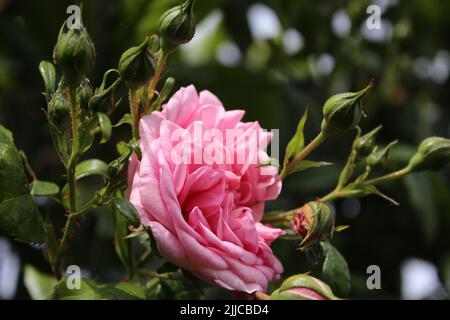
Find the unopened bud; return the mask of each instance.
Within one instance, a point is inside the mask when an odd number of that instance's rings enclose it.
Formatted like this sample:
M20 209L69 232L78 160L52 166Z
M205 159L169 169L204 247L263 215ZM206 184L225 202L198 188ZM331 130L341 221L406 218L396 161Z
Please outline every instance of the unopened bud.
M330 287L325 283L313 277L306 274L298 274L288 278L281 284L280 288L276 290L271 294L270 299L273 300L341 300L334 295Z
M411 170L416 172L429 170L430 171L438 171L442 169L447 166L450 162L450 140L440 137L429 137L421 142L415 155L411 159L408 166Z
M166 100L171 94L175 84L175 79L172 77L168 77L165 81L162 89L160 93L161 98L162 100Z
M165 50L170 52L180 45L189 42L194 36L196 27L195 18L193 12L193 8L195 0L188 0L183 3L170 9L164 13L161 17L158 30L161 38L161 47Z
M93 94L93 89L89 79L85 78L80 84L77 89L77 94L79 98L81 109L87 109L88 107L89 100L90 100Z
M335 219L334 215L329 207L324 203L317 201L313 201L306 204L296 212L292 218L292 224L293 230L303 238L299 246L300 250L305 248L313 243L330 239L332 237L334 229Z
M70 105L69 101L65 95L58 90L52 97L48 105L48 115L49 119L54 125L57 128L62 132L63 132L70 128L71 119L70 110Z
M116 106L115 98L114 97L114 93L121 81L121 78L119 77L108 87L106 87L109 75L118 72L112 68L104 74L102 83L100 87L96 89L93 95L90 99L88 103L88 108L95 113L100 112L108 114L113 111Z
M94 62L95 56L95 51L94 46L84 26L78 29L74 28L64 31L65 27L65 23L61 30L53 53L55 62L62 70L65 82L70 86L76 87L83 78L84 78Z
M329 98L325 103L323 109L323 113L324 119L322 123L322 131L324 132L331 133L353 129L359 123L363 113L361 101L362 98L372 86L372 82L365 88L358 92L352 92L337 94Z
M148 38L138 46L129 48L122 55L119 62L119 72L121 77L130 89L138 89L147 83L155 73L155 63L153 57L148 49Z
M372 151L375 145L375 141L376 135L380 130L382 127L381 125L379 126L368 133L364 135L358 137L355 141L355 149L359 156L365 156L369 155Z
M370 168L375 169L379 169L383 167L386 163L388 158L389 151L396 143L397 145L397 141L393 141L384 148L382 149L377 148L379 147L375 147L372 152L367 158L367 164Z

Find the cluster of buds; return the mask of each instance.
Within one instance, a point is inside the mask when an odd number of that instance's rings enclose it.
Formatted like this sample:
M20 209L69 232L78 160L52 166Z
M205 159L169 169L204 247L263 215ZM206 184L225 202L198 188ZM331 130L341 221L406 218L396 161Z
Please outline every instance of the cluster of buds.
M341 300L334 295L330 287L325 283L313 277L306 274L299 274L290 277L285 280L278 289L273 292L270 297L271 300Z
M322 241L329 240L333 235L335 223L335 218L330 208L325 204L319 201L313 201L306 204L298 210L295 211L291 221L293 230L303 238L299 246L301 250L312 244Z
M365 173L361 175L358 181L362 181L366 179L372 170L376 169L380 169L384 167L388 160L389 152L393 146L398 142L396 140L383 147L376 145L376 137L377 133L381 130L382 126L381 125L367 133L361 136L359 127L357 127L358 131L358 134L353 144L353 151L351 151L355 153L355 158L350 161L356 161L365 157L365 161L366 169Z

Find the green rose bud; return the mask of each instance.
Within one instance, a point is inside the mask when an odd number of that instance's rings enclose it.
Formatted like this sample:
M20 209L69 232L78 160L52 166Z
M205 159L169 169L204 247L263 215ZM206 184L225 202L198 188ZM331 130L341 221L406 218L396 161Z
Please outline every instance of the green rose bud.
M335 219L334 215L329 207L324 203L317 201L313 201L304 205L304 206L294 213L291 221L293 230L303 237L302 241L299 246L300 249L304 249L311 244L330 239L332 237L334 229Z
M161 47L168 52L175 50L180 45L189 42L194 36L196 27L195 18L193 12L194 0L188 0L183 3L166 11L161 17L158 30L161 38Z
M323 113L324 119L322 123L322 131L329 134L341 131L346 131L354 128L360 121L363 112L361 102L362 97L366 94L373 84L369 83L366 88L358 92L352 92L337 94L329 98L325 103L323 109Z
M60 32L53 54L55 62L62 70L65 82L70 86L76 87L85 76L94 63L95 55L95 51L94 46L84 26L79 29L74 28L64 32L65 27L65 23Z
M64 94L58 91L52 96L52 98L48 105L48 115L49 121L51 121L55 127L59 129L62 132L69 130L71 126L70 103L68 99Z
M379 126L368 133L364 135L358 137L355 141L355 149L358 155L361 156L365 156L369 155L372 151L375 145L375 141L376 135L380 130L382 127L381 125Z
M440 137L429 137L421 142L415 155L411 159L409 163L408 167L412 172L425 171L427 170L432 171L438 171L442 169L447 166L450 162L450 140Z
M149 41L148 38L138 46L129 48L122 55L119 62L119 72L121 77L130 89L137 89L145 85L155 73L155 64L154 59L149 50L148 45Z
M271 300L341 300L334 295L330 287L325 283L313 277L306 274L299 274L290 277L285 280L278 289L273 292L270 297Z
M96 89L93 96L89 100L88 104L88 108L95 113L100 112L107 114L111 113L115 108L119 102L116 103L114 93L121 81L121 78L119 77L108 87L106 87L107 80L109 75L117 72L117 70L111 69L104 74L102 83L99 88Z
M87 109L88 107L89 100L90 100L93 94L93 89L89 79L85 78L80 84L77 89L77 94L79 98L81 108L83 109Z
M367 158L367 164L370 168L374 169L378 169L382 168L386 164L388 156L389 150L399 141L393 141L384 148L382 149L377 148L379 147L375 147L372 152Z
M131 154L131 149L127 149L126 153L125 153L118 158L109 163L107 170L108 178L110 185L120 189L126 189L126 170L128 165L128 161Z
M172 77L168 77L165 81L162 89L160 93L161 99L163 101L169 98L170 94L171 94L175 84L175 79Z

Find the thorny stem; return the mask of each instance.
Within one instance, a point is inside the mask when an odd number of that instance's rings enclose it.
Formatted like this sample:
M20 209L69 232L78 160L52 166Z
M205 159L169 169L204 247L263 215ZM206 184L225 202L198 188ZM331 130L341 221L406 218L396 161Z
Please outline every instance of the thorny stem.
M71 106L72 134L73 144L76 140L78 131L78 124L79 106L77 102L76 92L76 88L72 87L69 87L69 97ZM72 151L72 156L74 153L72 149Z
M57 254L56 263L61 269L62 259L67 248L68 242L72 237L74 230L74 223L76 219L77 211L77 203L76 184L75 169L79 158L78 141L78 130L79 122L78 124L79 107L76 95L76 89L72 87L69 87L69 94L71 105L72 129L72 146L71 155L67 167L67 175L69 194L69 211L67 220L63 231L63 235L61 239ZM57 276L60 276L60 269Z
M148 88L148 99L150 102L153 98L153 96L154 92L162 74L168 54L166 52L162 51L161 51L157 61L156 71L155 74L151 80L149 85ZM145 110L146 112L149 110Z
M137 96L137 91L135 90L130 90L129 95L131 112L132 120L132 133L133 137L136 142L139 140L139 106Z

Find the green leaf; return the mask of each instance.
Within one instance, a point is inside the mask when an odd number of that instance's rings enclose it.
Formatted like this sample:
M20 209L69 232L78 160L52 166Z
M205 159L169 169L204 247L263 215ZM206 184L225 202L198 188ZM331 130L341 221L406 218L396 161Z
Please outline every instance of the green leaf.
M287 164L304 148L304 128L306 121L308 117L308 110L306 107L305 111L298 124L296 132L293 137L288 144L286 148L283 167L286 168Z
M87 121L84 121L80 126L79 125L77 138L73 141L73 149L78 150L80 154L82 154L86 152L91 146L93 142L95 134L95 130L97 127L97 122L95 118L94 118Z
M55 184L51 182L36 180L34 180L30 185L31 189L30 193L34 196L53 196L58 194L59 192L59 187Z
M324 261L322 267L322 280L329 284L333 291L339 296L347 296L350 291L350 275L348 265L345 259L335 247L328 241L320 242L324 257Z
M80 289L68 289L67 282L67 278L62 278L51 291L49 298L55 300L141 300L145 299L145 293L143 289L136 284L132 283L124 283L97 285L94 281L81 278Z
M49 100L51 96L55 91L56 79L56 73L55 68L51 62L45 61L41 61L39 65L39 70L44 82L46 95L47 100Z
M106 114L99 112L98 111L97 115L102 137L100 143L104 143L108 141L109 140L111 136L112 128L111 122L109 118Z
M112 203L115 209L120 213L136 228L140 225L140 219L138 214L136 210L133 205L129 202L122 198L112 198Z
M128 113L126 113L114 126L114 127L118 127L124 124L128 124L131 125L132 123L132 118L130 114Z
M43 300L47 298L53 287L57 283L56 279L49 275L41 272L34 267L30 265L25 265L24 270L24 276L23 276L25 287L27 288L28 292L33 300Z
M307 160L302 160L295 164L295 166L288 172L291 174L297 172L305 171L306 170L311 168L315 168L333 165L333 163L327 162L318 162Z
M83 178L94 175L98 175L106 178L108 171L108 165L104 162L98 159L89 159L79 163L76 167L75 172L75 178L77 181ZM67 182L62 189L60 194L60 198L62 203L64 207L68 208L69 204L68 192L69 191ZM81 203L78 204L81 205ZM76 199L79 200L81 199Z
M163 87L160 92L159 99L160 100L159 102L160 104L165 102L170 96L172 92L173 88L175 84L175 79L172 77L168 77L165 81Z
M129 233L127 219L113 206L112 212L114 224L114 246L117 254L123 265L127 271L128 274L131 278L133 271L133 265L131 241L128 241L126 238Z
M120 141L120 142L116 144L116 148L117 152L121 155L125 155L125 154L129 155L131 152L130 146L125 142L124 141Z
M78 180L87 176L94 175L98 175L105 176L107 175L107 171L108 165L104 162L98 159L91 159L80 162L76 167L75 174L76 180Z
M12 135L7 129L0 125L0 233L11 236L20 241L40 243L44 242L44 233L42 220L31 195L26 177L19 154L13 142Z
M339 225L341 226L336 226L335 228L335 232L341 232L351 227L348 225Z
M69 153L70 147L70 133L66 132L63 132L51 121L49 116L47 115L50 133L55 149L64 165L67 166L70 157Z

